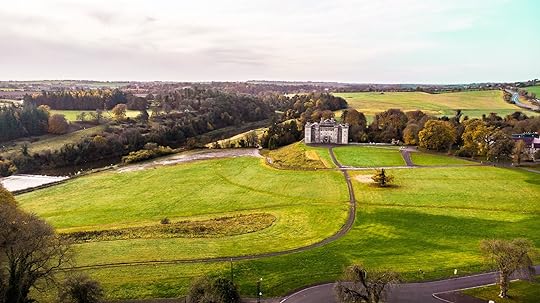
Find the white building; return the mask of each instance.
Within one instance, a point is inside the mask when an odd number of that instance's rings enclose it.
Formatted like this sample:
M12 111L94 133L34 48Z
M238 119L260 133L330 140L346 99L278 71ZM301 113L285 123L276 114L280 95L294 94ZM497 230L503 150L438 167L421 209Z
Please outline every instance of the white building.
M348 134L349 128L348 124L343 124L337 123L333 118L331 119L322 120L318 123L306 123L305 128L305 134L304 141L306 144L313 143L340 144L348 144Z

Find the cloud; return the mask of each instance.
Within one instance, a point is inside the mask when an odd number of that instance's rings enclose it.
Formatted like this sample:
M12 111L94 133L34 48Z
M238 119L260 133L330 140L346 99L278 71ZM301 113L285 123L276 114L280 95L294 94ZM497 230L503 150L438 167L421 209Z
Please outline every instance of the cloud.
M64 76L90 78L192 80L293 79L371 82L376 81L391 82L397 80L411 82L433 78L456 83L460 65L478 80L493 70L493 63L512 56L527 57L534 47L519 49L512 44L504 45L507 52L485 51L500 46L500 39L517 32L533 36L535 26L519 29L506 16L507 0L481 1L368 0L298 1L272 0L200 1L88 0L75 1L57 0L27 0L4 7L0 13L1 39L10 45L0 49L0 61L3 65L3 78L56 78ZM535 60L524 66L506 67L505 75L522 75L524 70L539 65ZM479 65L477 74L469 67L472 61ZM539 22L527 19L521 22Z

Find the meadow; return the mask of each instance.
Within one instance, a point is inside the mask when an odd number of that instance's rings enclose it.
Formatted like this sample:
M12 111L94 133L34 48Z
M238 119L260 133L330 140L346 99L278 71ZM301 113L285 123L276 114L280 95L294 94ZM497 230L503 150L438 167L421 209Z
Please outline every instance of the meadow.
M532 92L536 94L537 98L540 98L540 86L532 86L530 87L525 87L524 89L529 92Z
M462 165L473 165L477 163L460 158L451 156L447 156L439 154L430 153L422 152L410 152L411 159L415 165L422 166L429 166Z
M55 150L60 149L64 144L76 142L82 138L90 136L101 133L105 129L105 125L100 125L98 126L90 127L72 132L62 135L55 135L49 134L37 137L38 140L32 140L33 142L27 140L21 139L10 142L10 145L6 146L1 152L8 152L19 151L23 145L27 145L30 152L38 152L46 149Z
M87 113L87 115L86 119L88 120L90 119L89 114L96 111L88 110L51 110L51 114L60 114L65 116L65 118L69 121L76 121L80 120L77 117L83 112ZM127 110L126 113L126 117L134 118L138 116L140 113L140 111L134 110ZM112 113L109 111L104 111L103 113L103 117L107 119L112 119L113 117Z
M451 167L453 168L389 169L390 173L396 177L397 187L384 189L377 188L363 181L370 172L352 172L353 182L358 202L357 219L353 229L344 237L325 246L304 252L275 257L247 261L233 262L234 278L245 296L255 294L257 280L262 277L264 297L277 296L309 284L333 281L340 277L342 270L351 263L360 262L372 268L390 268L399 272L407 282L448 277L457 269L460 276L488 269L484 264L478 248L480 240L487 238L502 238L527 237L540 247L540 233L537 228L537 223L540 218L540 204L536 199L540 194L540 175L517 170L488 167ZM208 274L230 276L230 262L217 262L206 264L160 264L88 269L88 273L103 282L110 298L174 297L184 295L192 277ZM505 188L513 188L518 195L511 195Z
M351 145L336 147L333 150L338 161L344 166L363 167L404 166L405 163L399 151L399 148L394 146L358 146Z
M536 277L533 281L517 281L511 282L508 294L510 298L502 299L498 297L499 289L498 285L493 285L485 287L470 289L462 291L465 294L487 301L492 300L496 302L511 303L536 303L540 297L540 277Z
M94 174L87 177L78 178L61 185L19 196L18 199L24 209L34 212L55 226L60 233L112 230L140 227L156 228L162 218L168 218L171 222L208 220L228 216L259 214L271 214L276 221L269 227L252 232L222 237L196 237L191 236L165 237L139 237L105 241L92 241L75 245L79 256L79 266L120 262L189 259L244 255L285 250L315 243L336 233L345 222L348 211L348 196L346 186L339 172L329 171L315 175L311 172L281 171L262 165L260 158L244 157L232 159L211 160L124 173L113 171ZM312 186L302 186L308 183Z
M407 282L450 277L457 268L458 276L487 270L479 251L479 241L486 238L503 238L526 237L540 247L540 232L536 226L540 216L540 175L521 170L479 166L387 169L395 178L395 187L380 189L368 182L373 171L350 171L357 200L357 219L352 229L343 237L322 247L280 256L233 262L147 264L106 267L90 267L83 270L103 283L109 299L177 297L185 294L193 278L207 274L230 276L231 269L243 295L254 297L258 278L263 278L263 297L279 296L309 284L335 281L347 265L360 262L371 268L389 268L399 272ZM341 173L331 170L309 171L278 170L266 166L261 158L236 158L203 161L124 174L114 172L100 173L73 180L65 184L17 197L23 208L37 213L63 232L151 226L166 216L174 222L185 220L206 220L227 215L272 214L277 222L253 233L219 238L152 238L89 242L77 245L78 265L89 265L159 259L163 260L245 254L281 250L310 243L335 232L345 220L347 205L346 187ZM456 159L442 155L422 155L421 159L425 165L442 163L453 164ZM371 155L364 150L366 157L380 154L379 149L370 149Z
M404 111L422 110L426 113L437 116L453 116L456 109L461 109L464 115L471 117L480 117L484 114L488 114L494 112L500 115L505 116L516 111L524 111L524 110L503 100L503 95L501 91L491 90L493 91L472 91L436 94L431 94L420 92L387 92L383 93L377 92L335 93L334 95L342 97L349 103L349 107L354 108L363 113L371 120L373 116L378 113L393 108L398 108ZM527 114L534 115L535 112L525 111Z

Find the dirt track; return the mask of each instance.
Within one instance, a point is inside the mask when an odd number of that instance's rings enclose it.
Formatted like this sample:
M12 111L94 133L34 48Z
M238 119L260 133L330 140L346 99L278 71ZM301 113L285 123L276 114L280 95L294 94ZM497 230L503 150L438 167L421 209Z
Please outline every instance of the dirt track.
M243 149L224 149L206 150L202 150L171 155L171 156L159 158L157 160L139 164L135 164L118 168L117 171L121 173L142 170L166 165L170 165L199 160L204 160L220 158L231 158L243 156L261 157L258 149L252 148L247 148Z

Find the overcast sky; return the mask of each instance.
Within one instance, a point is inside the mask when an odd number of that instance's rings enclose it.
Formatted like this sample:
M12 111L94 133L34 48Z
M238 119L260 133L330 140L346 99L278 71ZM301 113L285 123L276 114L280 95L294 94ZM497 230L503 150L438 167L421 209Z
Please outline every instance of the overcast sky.
M199 81L214 80L234 81L255 79L331 81L373 83L458 83L488 81L514 81L540 77L540 1L485 0L297 0L175 0L60 0L4 1L0 6L0 80L66 79Z

